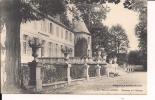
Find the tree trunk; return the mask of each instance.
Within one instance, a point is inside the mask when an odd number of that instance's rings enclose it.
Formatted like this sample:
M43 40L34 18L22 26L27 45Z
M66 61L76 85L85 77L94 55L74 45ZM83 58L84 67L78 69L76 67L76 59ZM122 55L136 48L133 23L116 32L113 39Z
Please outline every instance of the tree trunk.
M120 53L119 48L120 50L120 46L118 42L117 50L117 54L119 54Z
M7 74L6 78L6 82L4 84L3 91L7 93L12 93L16 92L16 91L20 85L21 82L20 81L21 76L20 73L21 69L20 64L21 59L20 42L20 28L21 20L17 18L13 17L9 17L5 22L6 30L6 61L5 66L6 76Z

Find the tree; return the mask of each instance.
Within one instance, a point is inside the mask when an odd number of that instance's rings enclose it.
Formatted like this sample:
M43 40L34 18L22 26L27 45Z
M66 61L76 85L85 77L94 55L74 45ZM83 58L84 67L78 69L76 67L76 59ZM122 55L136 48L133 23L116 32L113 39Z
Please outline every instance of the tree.
M137 37L139 38L139 45L138 45L141 50L146 54L147 52L147 24L146 23L142 21L143 22L141 22L137 24L135 29Z
M133 51L130 51L128 55L128 64L137 65L141 65L142 63L142 52L141 52L137 50Z
M143 16L144 20L140 20L140 21L136 26L135 30L136 36L137 36L139 41L139 45L138 45L140 49L141 55L142 53L141 59L141 63L144 67L145 70L147 70L147 18L146 20L147 16L146 18L146 13L142 14L141 15L141 19Z
M124 29L119 25L113 26L109 29L106 25L105 27L102 23L100 24L98 24L94 26L90 32L92 33L92 49L94 53L96 50L96 48L97 46L104 47L106 52L109 54L116 52L114 53L117 54L115 53L119 54L121 50L122 53L126 53L129 46L129 43L128 38L126 34Z
M111 11L109 7L104 5L106 2L111 3L117 4L120 3L120 0L68 0L71 1L67 3L72 4L73 4L77 7L73 8L70 8L70 11L73 12L73 13L75 20L80 20L81 17L84 21L87 27L90 32L91 34L92 32L92 46L93 46L92 50L95 51L96 46L100 44L101 45L104 47L105 47L106 51L110 53L114 50L112 49L114 45L114 40L110 39L108 39L112 37L111 34L107 34L107 33L106 29L102 28L97 28L96 26L100 25L102 22L106 17L107 12ZM95 36L98 35L98 37ZM106 32L101 32L104 31ZM123 49L125 48L120 48ZM79 10L79 14L78 12ZM80 15L80 19L79 17ZM101 26L103 26L102 24Z
M124 29L123 29L121 25L115 25L117 26L112 26L109 31L112 37L111 38L111 43L112 41L111 45L113 45L113 50L114 50L117 55L118 53L119 55L120 51L124 53L126 53L129 46L129 41Z
M11 92L11 88L9 91L9 86L12 87L19 86L21 77L20 77L21 75L20 70L21 72L20 65L20 61L21 57L20 52L20 26L22 22L25 22L33 20L38 20L45 17L45 14L48 14L53 15L64 11L64 7L63 1L59 0L27 0L25 3L25 0L1 0L0 3L0 8L1 8L0 12L1 16L1 20L4 22L6 29L6 65L5 65L7 77L4 87L4 90L5 88L7 92Z
M96 51L97 47L97 46L104 47L106 52L109 53L110 51L110 47L108 45L110 37L109 30L107 26L105 26L101 23L102 24L98 24L93 27L92 28L90 32L92 33L91 37L92 35L92 51L94 56L95 54L95 53L97 50Z
M139 18L140 22L136 25L135 32L137 36L139 39L139 47L145 54L147 51L147 6L146 8L147 4L147 0L125 0L124 5L124 7L139 13Z
M66 2L70 4L73 4L77 7L71 7L70 9L71 13L72 11L75 19L76 20L80 20L81 17L84 21L89 31L91 30L91 28L97 24L102 22L102 20L106 18L106 13L110 11L109 7L103 5L107 2L109 3L113 3L117 4L121 1L119 0L66 0Z
M147 70L147 0L126 0L124 3L124 7L139 13L139 22L136 26L135 29L135 33L139 40L139 45L138 45L140 49L140 51L142 54L142 62L141 62L144 66L145 70Z

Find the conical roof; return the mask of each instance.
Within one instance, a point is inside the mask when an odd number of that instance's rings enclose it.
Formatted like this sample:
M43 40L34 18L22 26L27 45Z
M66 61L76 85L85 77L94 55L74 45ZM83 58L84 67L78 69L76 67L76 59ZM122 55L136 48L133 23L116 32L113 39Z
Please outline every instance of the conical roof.
M80 21L74 21L74 30L75 32L79 32L90 33L87 28L84 22L85 21L78 20Z

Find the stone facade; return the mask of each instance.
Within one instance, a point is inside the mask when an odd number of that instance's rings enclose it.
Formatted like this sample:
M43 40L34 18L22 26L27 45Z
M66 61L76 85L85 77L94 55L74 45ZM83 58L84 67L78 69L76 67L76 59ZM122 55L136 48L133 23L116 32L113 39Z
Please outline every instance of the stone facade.
M29 46L28 41L33 37L38 38L43 45L39 52L39 57L62 57L64 56L62 52L61 53L61 49L63 46L67 46L67 47L72 49L73 51L71 55L70 53L70 56L74 57L74 32L70 29L60 23L55 21L52 19L43 19L45 20L38 21L34 21L26 23L21 25L21 46L22 62L28 62L25 60L28 60L32 59L32 55L31 57L32 52L30 47Z
M59 21L59 20L49 16L48 15L45 19L37 21L33 21L24 23L21 24L21 31L20 29L21 35L20 34L21 42L21 61L22 63L26 63L32 61L33 59L32 55L32 51L30 47L29 46L28 41L32 39L33 38L38 38L40 43L44 44L42 45L44 46L40 49L39 50L39 56L37 57L64 57L63 53L61 52L61 48L65 46L72 49L72 54L71 52L70 57L75 57L75 55L79 57L84 54L84 55L88 55L91 56L91 36L87 29L86 28L85 24L83 22L83 26L81 25L79 26L85 27L86 32L84 29L78 27L79 25L78 23L74 29L71 29L67 27ZM84 51L81 55L75 53L75 46L77 42L80 38L85 38L87 42L87 48L76 48L76 49L80 49ZM5 34L3 34L1 42L5 49L4 40L5 42L5 40ZM6 29L4 28L2 32L3 33L5 33ZM78 28L78 32L77 30Z

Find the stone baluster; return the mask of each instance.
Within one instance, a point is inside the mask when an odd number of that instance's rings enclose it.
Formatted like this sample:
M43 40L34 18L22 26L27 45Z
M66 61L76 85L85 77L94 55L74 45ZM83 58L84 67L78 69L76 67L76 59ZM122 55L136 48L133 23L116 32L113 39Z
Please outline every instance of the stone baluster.
M101 67L98 63L97 65L96 68L97 66L96 71L97 77L100 78L101 76L100 71Z
M90 65L86 64L84 66L84 77L87 79L85 80L89 80L89 66Z
M132 65L132 72L134 72L134 67Z
M129 65L128 67L127 65L126 72L134 72L134 70L133 66Z

